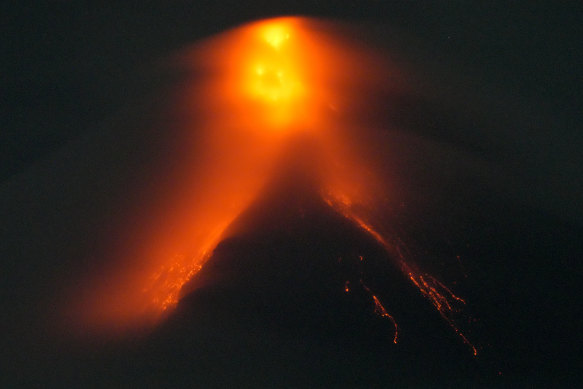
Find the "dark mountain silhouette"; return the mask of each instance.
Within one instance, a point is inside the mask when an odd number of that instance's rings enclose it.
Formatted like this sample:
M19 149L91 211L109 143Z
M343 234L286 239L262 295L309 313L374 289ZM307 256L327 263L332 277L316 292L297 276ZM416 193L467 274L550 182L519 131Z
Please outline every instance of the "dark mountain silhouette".
M246 384L251 387L297 386L316 385L347 387L425 382L428 377L448 381L473 379L480 367L467 348L442 319L434 308L406 278L380 245L364 231L334 210L321 199L313 172L315 153L301 141L296 142L284 159L283 168L259 199L235 221L228 238L220 243L205 266L183 290L184 295L175 312L139 349L139 357L149 368L144 370L148 381L161 377L170 377L178 383L190 383L202 386ZM391 321L376 314L374 300L366 288L374 292L398 324L398 342L394 343L394 328Z

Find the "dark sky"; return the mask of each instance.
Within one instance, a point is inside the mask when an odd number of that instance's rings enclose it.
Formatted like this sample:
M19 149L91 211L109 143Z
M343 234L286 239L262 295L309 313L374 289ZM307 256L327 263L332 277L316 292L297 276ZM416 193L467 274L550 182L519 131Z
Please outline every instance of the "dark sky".
M156 81L146 76L153 63L200 38L251 20L285 14L301 14L375 23L377 38L419 76L420 83L440 83L434 97L445 94L449 104L463 105L493 119L482 127L497 126L499 121L516 129L510 133L489 135L493 140L482 137L473 141L483 144L493 142L492 149L519 156L514 163L523 171L538 170L525 184L541 186L549 176L569 211L556 207L555 212L572 213L582 189L576 179L579 163L581 90L580 63L580 9L567 3L537 2L491 2L479 5L461 1L443 3L430 1L254 2L250 5L237 2L203 2L173 1L127 2L114 7L70 1L42 1L2 5L2 119L0 179L7 179L93 128L156 85ZM535 196L549 204L555 202L554 194L543 191ZM526 161L530 157L541 162Z
M77 254L90 252L94 243L108 234L108 222L130 201L123 198L123 189L149 177L137 172L155 147L155 140L143 141L128 155L137 136L133 133L116 135L109 123L131 114L141 99L152 99L152 95L172 79L155 71L160 60L202 38L255 19L291 14L333 18L365 25L375 43L390 53L411 75L412 93L399 100L397 125L440 146L484 160L490 171L500 172L497 179L486 183L488 174L474 178L473 185L457 197L461 204L444 204L442 197L427 202L423 213L402 216L409 234L418 234L426 249L473 259L466 269L472 277L461 286L484 325L476 330L485 345L487 360L472 373L461 368L455 372L464 383L538 385L577 380L576 355L580 341L579 264L582 256L583 210L580 199L583 195L582 74L583 12L576 2L358 1L168 1L129 1L116 5L67 1L6 2L0 6L0 161L1 237L0 258L7 264L1 278L7 330L1 360L11 361L9 383L19 383L18 375L31 375L31 384L46 379L48 367L35 369L34 364L50 366L47 355L59 359L49 382L84 384L99 377L109 362L120 378L127 361L85 353L77 365L71 363L74 353L60 355L39 324L48 304L55 303L45 290L74 268L91 268L91 262L79 264ZM364 336L350 343L341 325L328 337L316 322L295 322L299 332L318 327L323 341L306 340L306 347L320 345L315 354L329 358L335 354L329 344L339 340L356 355L347 361L372 361L393 356L370 345L385 341ZM165 328L149 345L123 352L124 358L137 355L142 374L152 365L151 348L163 348L171 360L184 350L163 344L169 339ZM228 243L221 250L223 260L258 251L265 262L270 249L255 247L267 234L259 228L255 237ZM459 176L442 171L456 165L455 161L409 163L429 173L406 182L411 185L431 183L429 176L448 177L454 183ZM325 374L337 374L349 364L339 360L324 366L316 382L326 385ZM378 371L362 362L362 371L387 378L398 376L397 370L380 367ZM85 148L93 139L116 144L103 159L100 150ZM171 338L171 345L184 341L190 321L169 323L183 329ZM302 348L292 348L271 373L301 356ZM249 342L232 331L233 347L243 354ZM54 172L67 171L76 189L61 190L68 179L51 177ZM415 368L425 368L427 355L416 360L410 351L403 353ZM223 338L208 360L220 360L219 354L231 346ZM173 372L168 366L143 381L150 384ZM204 301L221 301L210 292L209 296L191 296L204 308ZM359 360L359 341L375 349ZM494 370L503 371L509 381L496 381L490 376ZM456 347L439 354L447 361L455 360ZM347 232L339 227L330 240L343 241ZM350 324L358 329L377 333L370 323ZM457 211L452 219L440 224L447 209ZM73 378L75 366L92 373ZM290 347L284 335L273 341L282 347ZM228 320L250 319L243 313L233 313ZM325 217L318 205L312 209L316 219ZM130 374L115 382L127 385L134 377ZM431 372L416 383L433 383ZM78 166L61 166L62 161L81 161ZM213 348L199 339L192 339L191 344ZM270 354L265 352L256 362L265 364ZM305 362L297 367L317 375ZM176 374L188 377L186 363ZM265 338L252 347L270 346ZM301 239L289 242L291 253ZM294 332L280 323L283 334ZM414 350L423 350L423 344L412 344ZM450 226L446 233L439 230L443 224ZM436 372L435 377L456 381ZM244 295L237 304L249 304ZM274 231L270 239L283 239ZM189 305L180 312L188 317ZM436 343L447 348L448 340Z

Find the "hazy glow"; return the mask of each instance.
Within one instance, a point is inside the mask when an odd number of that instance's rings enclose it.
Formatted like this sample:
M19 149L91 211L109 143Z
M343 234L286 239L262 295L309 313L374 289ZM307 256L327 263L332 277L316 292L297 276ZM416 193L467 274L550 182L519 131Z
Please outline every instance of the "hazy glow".
M397 260L404 274L435 307L467 344L474 348L456 326L450 314L464 301L432 277L417 272L389 241L377 230L382 220L369 216L391 199L390 182L373 168L371 151L374 141L366 138L364 130L371 114L383 109L383 104L374 95L397 87L393 81L398 73L384 58L344 37L338 25L300 18L282 18L255 23L237 28L203 42L178 56L174 64L192 75L181 84L172 107L174 125L182 130L181 148L176 154L184 155L180 171L154 209L147 209L136 220L143 221L144 227L128 229L124 236L132 237L111 261L112 265L86 283L81 297L75 297L78 320L83 327L106 331L127 329L153 324L178 302L182 286L203 266L233 220L252 202L273 172L275 162L289 140L300 133L309 137L318 148L317 166L310 166L319 172L321 194L328 204L377 240ZM368 287L361 285L373 298L376 313L392 322L397 343L397 323ZM350 284L338 285L350 293Z

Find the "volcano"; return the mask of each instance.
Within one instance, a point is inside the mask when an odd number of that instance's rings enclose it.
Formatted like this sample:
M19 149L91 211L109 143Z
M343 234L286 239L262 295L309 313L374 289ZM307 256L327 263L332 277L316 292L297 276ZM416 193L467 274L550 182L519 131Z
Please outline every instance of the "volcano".
M309 141L294 142L283 159L278 173L251 206L236 219L205 265L182 290L182 298L168 319L140 346L131 360L143 362L141 376L147 383L171 377L170 383L178 385L189 384L205 387L238 385L242 383L251 387L310 386L365 387L428 381L428 377L448 380L472 378L479 368L471 354L426 298L411 283L379 243L367 232L335 210L322 199L314 171L314 154Z
M71 4L38 8L36 24L27 5L9 25L25 37L6 58L9 108L18 108L7 116L8 171L17 172L0 184L0 257L4 259L0 387L499 387L576 387L580 381L580 281L576 270L583 255L580 162L579 111L571 82L580 62L572 54L577 41L572 10L565 9L555 32L549 26L550 9L527 7L478 7L412 6L359 22L352 7L330 5L342 14L294 17L305 12L284 12L244 15L220 23L194 4L186 14L178 1L172 14L149 7L95 13ZM145 23L142 9L155 23ZM110 72L125 62L127 70ZM335 15L354 24L326 18ZM74 13L79 23L69 24Z

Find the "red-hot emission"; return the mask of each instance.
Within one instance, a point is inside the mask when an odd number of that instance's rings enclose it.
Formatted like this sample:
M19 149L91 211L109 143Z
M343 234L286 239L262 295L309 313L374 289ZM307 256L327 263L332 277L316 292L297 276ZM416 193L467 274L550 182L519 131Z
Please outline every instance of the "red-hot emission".
M391 198L390 181L376 171L365 129L371 126L371 117L383 109L383 102L373 97L400 88L398 72L383 56L359 44L337 24L291 17L257 22L231 30L194 46L176 57L175 64L191 74L179 88L176 111L182 112L180 122L189 138L182 143L193 145L193 163L188 172L191 187L177 189L181 194L167 200L168 206L158 214L159 225L127 233L134 236L135 247L120 248L116 264L77 289L73 302L77 324L103 334L156 324L178 303L182 286L203 267L229 226L256 197L264 184L274 173L275 162L288 141L299 134L309 137L318 147L320 154L317 167L322 198L333 208L381 244L396 261L403 273L476 355L476 349L458 328L452 316L466 303L433 277L417 271L407 258L379 232L382 228L381 222L370 216ZM398 342L398 325L379 299L366 285L362 284L373 300L375 313L391 322L394 332L394 343ZM338 285L350 293L350 284Z

